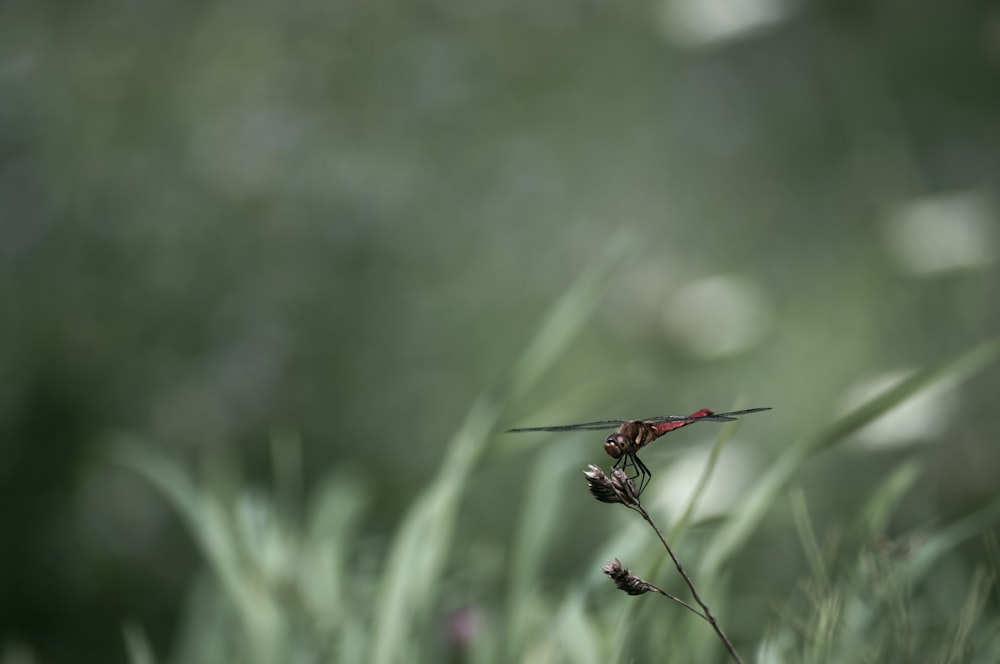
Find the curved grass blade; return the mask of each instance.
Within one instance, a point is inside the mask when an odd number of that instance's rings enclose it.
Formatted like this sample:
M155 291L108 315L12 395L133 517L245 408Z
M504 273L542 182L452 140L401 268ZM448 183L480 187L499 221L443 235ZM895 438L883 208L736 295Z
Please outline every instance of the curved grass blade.
M583 274L554 307L538 333L496 388L480 396L449 445L438 475L417 499L406 515L391 546L375 602L372 662L383 664L414 660L411 644L419 642L418 634L428 628L429 616L452 542L455 519L461 495L497 424L502 404L525 394L557 360L572 338L581 330L597 308L616 266L620 265L630 244L622 237L612 244L604 258Z
M997 361L1000 356L1000 338L994 338L937 369L918 373L835 421L815 435L803 437L795 442L784 451L750 492L746 499L717 533L707 550L699 572L703 577L710 578L718 574L722 566L750 537L787 483L810 456L837 443L915 394L944 382L957 384Z
M238 538L229 515L220 500L197 487L178 465L149 447L121 441L113 447L112 456L120 464L132 469L161 491L174 506L240 615L245 629L250 651L257 661L269 661L283 628L281 610L265 593L254 592L255 584L245 565Z
M560 474L567 467L572 454L567 454L568 445L555 444L545 451L536 465L524 499L524 509L511 550L507 589L506 645L508 658L515 659L517 653L523 652L532 626L537 625L528 607L535 589L541 586L543 581L539 575L543 567L543 559L551 543L563 505L563 493L559 484L551 480L554 472Z
M130 664L156 664L156 659L147 635L141 625L133 621L126 621L122 626L122 630L128 656L128 660Z

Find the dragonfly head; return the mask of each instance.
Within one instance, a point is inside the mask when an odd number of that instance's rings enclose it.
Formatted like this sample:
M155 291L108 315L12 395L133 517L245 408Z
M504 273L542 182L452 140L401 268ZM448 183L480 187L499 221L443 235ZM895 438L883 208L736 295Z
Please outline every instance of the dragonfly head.
M619 459L629 446L629 439L623 434L619 432L607 437L604 444L604 449L608 455L615 459Z

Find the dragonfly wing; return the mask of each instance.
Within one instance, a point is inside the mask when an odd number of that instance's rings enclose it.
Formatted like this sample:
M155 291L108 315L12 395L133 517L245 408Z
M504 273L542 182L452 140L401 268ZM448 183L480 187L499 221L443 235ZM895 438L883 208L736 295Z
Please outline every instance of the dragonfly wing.
M709 410L705 409L687 416L670 415L651 417L640 421L652 424L679 423L687 424L702 420L722 422L735 420L737 416L767 410L771 408L755 408L724 413L713 413ZM617 428L627 421L620 420L607 420L565 425L519 428L508 429L507 432L573 431L578 430L599 430ZM678 427L671 427L666 430L671 430Z
M605 420L599 421L566 425L536 427L518 428L508 429L507 432L525 432L548 431L598 430L618 428L625 420Z
M643 422L654 423L691 423L703 420L708 421L731 421L737 419L724 415L713 415L709 416L661 416L653 417L642 420Z
M736 420L738 416L763 411L770 410L770 407L762 407L722 413L714 413L706 409L684 416L671 415L648 418L642 421L653 423L658 423L681 422L708 421L723 422Z
M676 422L689 420L692 418L688 416L664 415L666 416L656 416L642 419L640 421L644 422L655 423Z
M737 416L758 412L767 411L773 409L770 407L756 407L758 408L753 408L723 413L717 413L712 417L721 418L733 419ZM713 419L711 417L707 419Z

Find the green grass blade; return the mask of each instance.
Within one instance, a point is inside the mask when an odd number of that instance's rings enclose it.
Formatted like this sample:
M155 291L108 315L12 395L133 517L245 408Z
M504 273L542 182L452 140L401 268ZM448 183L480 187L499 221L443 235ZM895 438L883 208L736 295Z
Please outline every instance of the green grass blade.
M594 635L600 633L600 629L589 618L584 605L584 599L581 592L571 592L560 608L556 624L561 645L561 649L565 656L566 661L585 664L600 664L605 661L598 642Z
M924 390L942 383L957 384L994 363L1000 356L1000 338L994 338L935 370L918 373L835 421L815 435L801 438L788 447L778 458L750 492L746 499L717 533L707 550L699 572L704 577L713 577L718 574L722 566L750 537L785 486L810 456L837 443L907 399Z
M695 487L680 516L671 528L668 535L668 541L672 542L682 535L687 526L691 521L696 510L710 482L723 451L732 438L736 429L736 422L731 422L727 426L723 426L716 437L708 459Z
M810 518L805 493L801 487L797 486L791 492L790 498L793 519L797 530L802 548L814 578L822 590L826 591L830 584L829 573L824 555Z
M559 473L565 466L566 450L564 445L553 445L541 457L535 467L529 487L524 498L524 513L520 521L519 530L513 542L507 588L507 635L506 644L509 655L520 652L525 645L531 622L531 613L526 608L530 602L532 593L543 583L539 575L542 568L544 557L550 546L556 523L563 506L561 486L552 480L553 473Z
M983 611L983 607L988 599L993 583L992 577L983 570L977 570L972 579L968 596L956 619L951 640L944 655L940 660L945 664L957 664L969 660L969 653L973 648L970 642L975 628Z
M137 623L130 621L126 621L122 627L123 636L125 643L129 664L155 664L156 660L150 643L144 629Z
M613 243L602 260L581 276L555 306L537 335L514 364L510 374L501 381L499 392L489 391L477 400L459 430L449 443L445 459L436 478L418 498L405 517L391 546L376 599L372 660L377 664L392 664L412 658L412 643L418 642L416 632L423 629L452 544L455 517L463 490L473 469L496 428L502 404L527 392L555 362L571 340L592 316L626 247L622 240Z
M923 469L919 462L912 459L907 459L898 465L883 481L860 511L858 530L869 535L881 535L885 533L889 519L903 497L913 486L923 473Z
M522 398L551 367L561 355L572 339L591 318L611 282L611 277L619 265L626 262L633 243L627 234L622 233L614 237L606 248L602 258L594 263L560 299L549 314L536 336L514 364L509 377L509 397L513 399Z
M218 499L198 489L179 466L149 447L130 443L119 443L113 448L112 458L122 465L132 469L161 491L174 506L239 612L245 628L250 652L265 662L278 644L277 635L281 628L281 611L264 593L255 592L255 580L247 576L237 537L228 514Z
M344 600L353 586L364 586L364 580L359 578L352 556L360 539L358 532L369 499L363 484L355 475L345 471L336 471L324 478L309 502L303 534L302 559L296 570L304 598L325 623L336 626L344 640L352 637L346 633L350 620L360 620Z
M931 571L942 556L969 538L977 536L995 527L1000 521L1000 498L996 498L980 509L930 534L906 561L906 574L916 582Z

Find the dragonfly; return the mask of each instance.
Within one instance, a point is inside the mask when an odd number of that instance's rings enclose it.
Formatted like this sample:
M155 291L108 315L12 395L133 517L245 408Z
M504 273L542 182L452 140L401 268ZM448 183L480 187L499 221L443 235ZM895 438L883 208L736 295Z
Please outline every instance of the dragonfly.
M611 434L605 439L604 446L605 452L615 460L613 467L625 470L630 479L639 481L638 495L646 488L652 476L651 472L638 456L638 452L655 440L669 432L699 422L725 422L732 421L743 415L770 410L769 406L719 413L707 408L700 409L686 416L668 415L636 420L605 420L566 425L518 428L506 430L511 433L520 432L555 432L566 431L618 429L616 433Z

